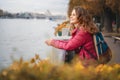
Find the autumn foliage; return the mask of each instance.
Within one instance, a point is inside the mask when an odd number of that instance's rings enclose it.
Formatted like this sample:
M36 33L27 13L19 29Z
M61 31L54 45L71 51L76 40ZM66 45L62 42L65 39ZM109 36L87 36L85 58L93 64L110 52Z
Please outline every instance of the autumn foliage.
M61 29L63 28L69 28L71 26L67 26L69 23L69 21L65 21L63 22L56 27L55 30L54 34L57 35L58 32L63 30Z
M21 59L18 61L13 62L13 64L9 67L8 68L1 71L0 76L0 80L120 80L120 65L118 64L106 65L108 64L104 65L101 64L96 67L91 66L87 67L87 68L82 65L80 61L76 61L76 62L72 64L68 64L56 65L49 62L49 60L41 60L39 56L40 55L37 55L29 61L24 61Z

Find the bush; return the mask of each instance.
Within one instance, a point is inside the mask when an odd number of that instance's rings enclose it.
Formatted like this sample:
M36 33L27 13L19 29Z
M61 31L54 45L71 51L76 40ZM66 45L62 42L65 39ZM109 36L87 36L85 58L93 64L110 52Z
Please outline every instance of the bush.
M0 74L0 80L120 80L120 66L119 64L103 65L101 64L96 67L90 66L86 68L82 65L80 61L74 62L76 63L70 64L56 65L49 62L49 60L41 60L37 54L36 56L29 61L23 61L23 59L21 59L18 61L13 62L13 64L6 69L2 70Z

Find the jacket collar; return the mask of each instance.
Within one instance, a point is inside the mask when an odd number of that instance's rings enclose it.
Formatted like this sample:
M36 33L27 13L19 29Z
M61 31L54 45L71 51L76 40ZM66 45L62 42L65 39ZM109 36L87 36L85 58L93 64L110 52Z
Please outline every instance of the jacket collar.
M76 34L79 30L80 29L76 28L72 31L72 36Z

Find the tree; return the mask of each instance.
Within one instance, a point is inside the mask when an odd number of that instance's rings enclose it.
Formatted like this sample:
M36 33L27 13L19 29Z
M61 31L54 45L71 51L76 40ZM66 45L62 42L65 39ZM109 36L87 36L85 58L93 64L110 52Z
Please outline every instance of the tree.
M69 17L72 10L74 6L78 6L81 5L81 0L70 0L69 2L68 13L68 17ZM83 1L84 1L85 0L83 0Z
M107 2L107 4L112 10L116 15L116 28L117 26L116 32L120 32L118 30L120 26L120 4L119 6L120 0L106 0Z
M105 31L110 32L112 32L112 23L113 17L112 19L113 15L113 12L117 10L116 9L119 11L120 11L119 4L118 4L120 1L120 0L70 0L69 5L68 11L68 15L70 15L70 13L73 7L77 5L82 6L82 7L88 9L86 10L90 10L88 11L93 15L97 15L101 17L101 24L104 28L105 26ZM116 12L116 15L118 15L118 12ZM115 20L118 21L119 21L119 19ZM112 3L112 7L111 5Z
M3 14L3 10L0 9L0 16L4 15Z

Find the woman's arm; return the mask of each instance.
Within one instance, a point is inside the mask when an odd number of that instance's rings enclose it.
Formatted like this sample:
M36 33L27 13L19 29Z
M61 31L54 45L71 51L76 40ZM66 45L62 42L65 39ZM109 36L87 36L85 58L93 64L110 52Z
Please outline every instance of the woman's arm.
M79 31L76 35L69 40L68 41L56 40L52 39L47 41L48 45L61 49L69 50L73 50L83 45L85 41L84 37L85 37L84 33L80 32Z

